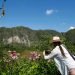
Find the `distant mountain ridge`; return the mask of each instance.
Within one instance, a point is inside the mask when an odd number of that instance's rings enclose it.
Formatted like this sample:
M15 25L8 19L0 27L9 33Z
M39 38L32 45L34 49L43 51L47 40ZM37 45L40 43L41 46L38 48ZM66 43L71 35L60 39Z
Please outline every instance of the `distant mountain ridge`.
M20 26L20 27L7 28L3 27L0 28L0 38L2 42L3 40L3 42L8 44L13 43L21 43L30 45L30 42L37 41L41 40L40 39L40 37L48 35L48 36L59 35L59 36L62 35L58 32L53 30L33 30L29 28Z
M38 48L39 47L40 49L40 46L43 47L42 49L46 47L47 49L47 45L49 45L50 40L51 42L52 36L53 36L57 35L63 38L63 37L67 39L68 40L69 40L74 43L75 43L75 29L71 30L68 31L63 33L61 31L61 33L57 31L53 30L33 30L29 28L21 26L17 27L14 27L10 28L0 27L0 44L6 45L7 46L11 44L13 44L15 46L20 47L22 45L25 47L33 47L34 49L34 47Z

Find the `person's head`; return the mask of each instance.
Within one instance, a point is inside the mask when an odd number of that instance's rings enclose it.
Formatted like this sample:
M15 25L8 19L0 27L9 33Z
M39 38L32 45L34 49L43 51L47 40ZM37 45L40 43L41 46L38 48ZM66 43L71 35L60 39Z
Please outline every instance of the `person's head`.
M58 36L53 36L52 41L52 42L54 45L55 46L62 44L61 43L60 37Z
M53 36L53 37L52 41L54 46L59 46L59 48L61 52L61 54L65 57L66 57L63 50L61 46L61 41L59 36Z

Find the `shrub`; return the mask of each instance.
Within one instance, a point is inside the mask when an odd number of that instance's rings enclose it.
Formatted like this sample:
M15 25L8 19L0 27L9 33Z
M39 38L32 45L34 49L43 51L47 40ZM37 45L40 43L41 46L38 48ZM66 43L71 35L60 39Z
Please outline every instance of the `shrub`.
M58 71L56 67L57 66L55 66L53 61L49 63L45 60L42 58L41 58L37 60L30 60L22 58L20 58L15 60L11 60L7 62L6 62L2 60L0 62L0 75L58 75L59 72Z

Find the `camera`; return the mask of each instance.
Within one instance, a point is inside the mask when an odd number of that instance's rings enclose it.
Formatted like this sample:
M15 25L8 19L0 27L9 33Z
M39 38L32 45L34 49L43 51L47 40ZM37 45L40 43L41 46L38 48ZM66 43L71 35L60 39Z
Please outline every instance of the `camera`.
M45 50L45 55L48 55L52 52L50 50Z

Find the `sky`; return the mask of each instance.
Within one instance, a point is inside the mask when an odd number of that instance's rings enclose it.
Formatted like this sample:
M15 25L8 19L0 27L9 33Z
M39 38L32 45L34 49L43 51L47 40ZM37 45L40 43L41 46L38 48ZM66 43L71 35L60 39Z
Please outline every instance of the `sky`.
M74 29L75 27L75 0L6 0L5 7L5 16L1 17L1 11L2 13L1 8L0 11L0 27L10 27L23 26L28 27L34 30L40 30L40 29L44 30L48 29L51 30L55 30L61 32L65 32L69 30L70 29ZM4 0L0 0L0 8L2 7L2 1Z

